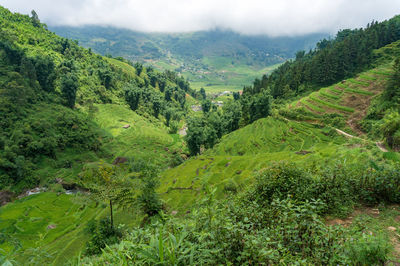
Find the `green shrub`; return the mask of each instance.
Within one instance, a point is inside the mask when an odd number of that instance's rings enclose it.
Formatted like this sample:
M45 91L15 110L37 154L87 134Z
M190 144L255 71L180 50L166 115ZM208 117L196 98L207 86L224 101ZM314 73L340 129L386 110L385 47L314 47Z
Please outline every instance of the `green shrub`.
M173 122L170 122L169 129L169 134L176 134L178 131L179 127L179 123L175 121L171 121Z
M358 235L354 235L350 240L346 242L346 251L353 265L385 265L388 258L390 252L392 248L391 247L389 239L388 239L382 235L375 235L362 233Z
M101 253L102 249L103 249L108 245L114 244L118 242L122 236L121 230L111 226L110 218L104 218L98 221L92 220L86 225L85 231L90 237L89 241L86 244L86 254L90 255L97 254Z
M371 205L376 204L380 202L393 203L400 203L400 169L397 167L392 167L379 170L372 169L364 171L359 180L354 190L358 192L360 200L366 203Z
M248 200L256 201L261 205L269 204L274 199L283 199L290 195L293 199L300 200L310 199L313 196L308 193L313 193L310 189L313 182L312 176L305 170L297 167L294 164L280 163L259 173L255 178L256 180L255 184L247 193Z

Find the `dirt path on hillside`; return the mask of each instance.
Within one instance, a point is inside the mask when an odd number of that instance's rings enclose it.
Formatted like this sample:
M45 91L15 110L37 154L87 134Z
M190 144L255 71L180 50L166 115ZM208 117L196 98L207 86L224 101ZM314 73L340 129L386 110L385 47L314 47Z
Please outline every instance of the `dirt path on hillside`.
M335 129L337 132L338 133L345 136L349 138L354 138L362 140L365 140L361 138L347 133L339 129L335 128Z
M376 142L376 146L383 152L388 152L388 151L382 142Z
M356 136L354 136L343 131L339 129L335 129L338 133L345 136L349 138L354 138L359 139L364 141L368 141L367 140ZM375 144L379 149L380 150L383 152L388 152L388 151L382 142L375 142Z
M337 133L349 138L353 138L368 142L369 140L355 136L345 132L342 130L335 128L333 129L335 129ZM383 152L389 152L382 142L375 142L375 144L379 150L381 150ZM290 120L285 117L281 117L285 120L287 121L298 122L294 120Z
M381 209L377 207L370 207L364 206L356 208L352 213L345 218L326 217L325 224L329 226L341 226L347 228L353 226L354 221L357 221L358 217L366 216L369 217L369 221L374 221L373 225L381 230L385 230L390 238L391 243L393 247L392 254L395 258L390 258L385 265L400 265L400 234L399 236L400 229L399 225L400 219L400 210L398 205L390 205L385 207L385 209ZM365 229L364 233L367 232L371 234L376 234L374 227L366 226L367 231Z

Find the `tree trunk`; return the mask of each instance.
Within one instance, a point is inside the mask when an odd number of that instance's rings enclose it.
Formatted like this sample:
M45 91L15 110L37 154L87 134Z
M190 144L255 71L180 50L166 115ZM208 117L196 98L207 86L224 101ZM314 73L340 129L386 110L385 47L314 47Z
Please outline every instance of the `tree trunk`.
M112 204L112 200L110 200L110 214L111 222L110 220L111 224L111 228L113 231L113 213Z

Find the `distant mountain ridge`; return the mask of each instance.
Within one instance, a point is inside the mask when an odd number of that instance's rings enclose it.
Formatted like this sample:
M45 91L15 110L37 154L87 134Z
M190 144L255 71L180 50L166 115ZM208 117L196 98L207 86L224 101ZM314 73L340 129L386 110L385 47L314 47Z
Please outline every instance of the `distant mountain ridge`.
M145 33L112 27L90 26L78 27L58 26L49 28L60 35L72 39L78 40L81 45L103 55L109 54L115 57L120 56L133 61L137 61L149 64L161 69L167 69L179 71L194 83L194 87L221 86L239 88L249 83L259 70L264 74L270 70L266 68L283 62L293 57L298 50L308 50L314 47L317 42L328 35L320 33L294 37L288 37L248 36L229 31L217 30L188 33Z

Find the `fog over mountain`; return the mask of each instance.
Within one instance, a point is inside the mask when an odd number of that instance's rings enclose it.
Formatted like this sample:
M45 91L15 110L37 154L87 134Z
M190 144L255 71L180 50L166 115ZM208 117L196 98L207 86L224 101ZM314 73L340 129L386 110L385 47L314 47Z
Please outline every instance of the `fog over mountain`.
M14 11L22 13L29 13L33 8L38 14L42 21L50 25L66 25L70 26L93 25L105 25L125 28L137 31L152 32L184 32L206 30L218 28L231 30L245 34L266 34L270 36L277 36L300 35L319 32L335 33L338 29L361 27L373 20L382 20L390 18L400 10L400 1L396 0L289 0L274 1L268 0L250 0L246 1L232 0L172 0L168 1L160 0L141 1L137 0L117 0L113 1L103 0L0 0L0 4Z

